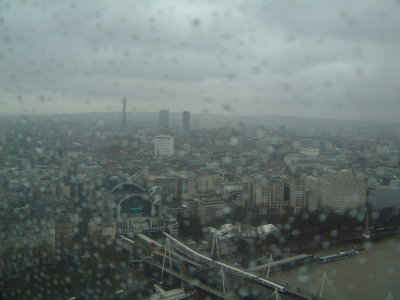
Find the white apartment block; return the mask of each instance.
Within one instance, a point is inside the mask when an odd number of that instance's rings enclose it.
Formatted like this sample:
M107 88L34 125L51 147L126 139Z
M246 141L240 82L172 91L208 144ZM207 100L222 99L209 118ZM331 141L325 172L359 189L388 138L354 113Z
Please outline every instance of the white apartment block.
M317 178L309 176L306 180L306 190L308 206L310 210L314 210L318 208L329 208L338 213L343 213L347 210L357 210L365 207L366 203L366 185L362 182L356 179L350 171L344 170L333 174L328 174Z
M159 135L155 136L155 155L158 156L170 156L174 154L174 137L169 135Z
M347 210L359 209L365 207L366 203L366 187L364 183L358 180L348 171L340 171L333 175L324 177L321 183L321 201L322 206L327 206L333 208L333 210L339 213L343 213Z

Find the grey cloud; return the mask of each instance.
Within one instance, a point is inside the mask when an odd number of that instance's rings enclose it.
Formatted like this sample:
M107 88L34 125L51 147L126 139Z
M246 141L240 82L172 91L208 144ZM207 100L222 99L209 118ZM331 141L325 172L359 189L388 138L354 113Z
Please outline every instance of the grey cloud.
M400 6L394 1L336 1L332 2L310 1L254 1L246 3L242 1L117 1L58 1L43 0L35 2L2 1L0 11L0 67L0 101L5 104L3 113L60 112L72 101L79 110L118 109L116 100L126 96L137 110L157 110L161 107L179 110L183 108L198 111L224 112L228 103L232 108L228 113L267 114L275 113L306 116L361 119L368 118L397 121L393 111L399 111L397 74L400 64L398 57L400 44L398 34L400 27L399 14ZM14 100L19 96L24 102ZM37 107L44 102L49 105ZM376 114L377 105L380 113Z

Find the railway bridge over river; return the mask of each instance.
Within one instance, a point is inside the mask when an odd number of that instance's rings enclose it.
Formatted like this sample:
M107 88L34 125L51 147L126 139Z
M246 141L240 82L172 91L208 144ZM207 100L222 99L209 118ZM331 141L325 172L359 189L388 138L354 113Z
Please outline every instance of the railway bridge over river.
M298 299L321 300L318 296L309 294L287 284L283 284L269 279L263 278L238 267L229 265L206 256L195 251L167 233L163 233L164 237L163 241L159 242L143 234L138 234L132 239L125 236L120 236L121 246L126 249L129 250L134 260L145 262L161 270L161 277L165 273L170 274L188 283L206 291L223 299L250 299L254 300L263 299Z

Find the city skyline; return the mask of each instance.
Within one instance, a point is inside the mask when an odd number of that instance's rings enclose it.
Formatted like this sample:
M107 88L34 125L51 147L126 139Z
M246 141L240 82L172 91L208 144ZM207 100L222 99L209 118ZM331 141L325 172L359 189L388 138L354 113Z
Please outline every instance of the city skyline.
M398 255L400 248L400 84L398 73L400 69L400 0L365 1L233 0L62 1L42 0L0 0L0 299L239 299L247 300L282 299L324 300L331 299L393 299L400 295Z
M143 288L131 289L135 282L159 279L167 270L180 272L182 263L198 266L198 260L181 262L181 252L175 260L173 247L186 248L190 257L201 257L201 273L190 272L184 281L205 283L198 288L217 296L221 295L220 280L211 274L219 263L227 266L226 277L236 282L233 293L241 295L242 287L252 288L265 268L266 258L271 257L277 264L291 268L282 271L292 277L280 292L290 299L310 299L322 270L337 266L341 275L332 279L342 295L351 299L380 299L390 288L395 296L399 294L396 271L387 272L398 252L393 246L400 232L400 201L399 136L398 126L390 124L291 120L280 118L230 118L196 116L192 121L201 121L187 134L184 129L190 116L190 112L175 114L169 119L169 112L164 109L164 119L158 113L129 116L126 130L121 130L121 114L66 115L57 117L1 117L0 155L0 275L6 278L0 292L6 298L45 295L52 299L61 293L70 298L88 294L106 297L122 290L127 294L138 294ZM278 283L273 276L264 284L262 297L249 297L254 300L268 298ZM160 255L144 256L140 246L141 240L146 251L150 243ZM114 278L116 282L97 289L99 278ZM298 271L308 269L309 282L300 281ZM335 254L338 245L355 248ZM49 277L56 278L49 287L41 282ZM80 285L82 276L91 279L88 285ZM334 260L348 260L343 269ZM142 273L154 263L160 268ZM365 268L381 279L370 278ZM18 285L13 284L15 275L19 278ZM282 258L282 253L290 253L288 258ZM239 280L237 274L238 267L242 270ZM359 263L364 256L366 263ZM326 295L327 299L339 299Z

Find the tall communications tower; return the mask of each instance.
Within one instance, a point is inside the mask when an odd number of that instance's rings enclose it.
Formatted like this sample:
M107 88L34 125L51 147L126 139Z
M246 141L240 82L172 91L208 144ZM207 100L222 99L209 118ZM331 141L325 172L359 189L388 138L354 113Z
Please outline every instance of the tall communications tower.
M125 97L124 97L122 101L123 106L122 113L122 123L123 127L126 127L126 105L127 101Z

